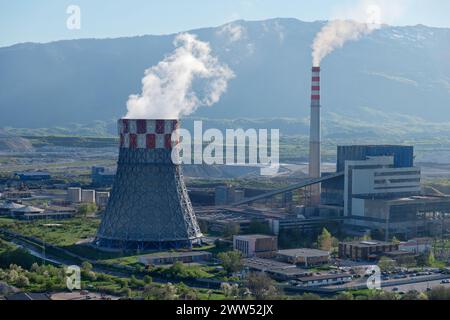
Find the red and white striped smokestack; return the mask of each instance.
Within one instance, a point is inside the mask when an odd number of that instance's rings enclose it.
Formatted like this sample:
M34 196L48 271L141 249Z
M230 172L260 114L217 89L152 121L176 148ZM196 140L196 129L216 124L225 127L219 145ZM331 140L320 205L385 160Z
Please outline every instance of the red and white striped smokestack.
M312 178L319 178L321 175L321 158L320 151L321 137L320 105L320 67L312 67L311 105L310 126L310 142L309 165L309 176ZM311 187L311 204L316 205L320 204L320 184L316 184Z

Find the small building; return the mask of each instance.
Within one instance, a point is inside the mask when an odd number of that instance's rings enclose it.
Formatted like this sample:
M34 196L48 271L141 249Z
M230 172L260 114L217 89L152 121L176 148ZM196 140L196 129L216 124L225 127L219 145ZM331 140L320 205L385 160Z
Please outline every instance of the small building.
M422 238L415 238L399 244L399 250L404 251L413 252L411 253L418 254L423 253L431 250L432 246L432 238L424 237Z
M341 284L352 281L352 275L345 273L340 274L329 274L317 275L302 277L298 278L297 280L301 286L306 287L316 287Z
M97 191L95 194L95 200L97 205L102 208L106 207L107 204L110 196L110 193L108 192L103 192Z
M15 175L17 177L22 181L35 181L50 180L51 178L51 174L47 172L39 171L33 171L31 172L16 172Z
M92 184L96 186L111 186L114 182L115 177L116 173L115 170L112 170L104 167L100 167L94 166L91 171Z
M11 210L14 210L25 207L25 205L13 202L6 202L0 205L0 215L9 215L11 214Z
M273 257L277 250L277 237L268 235L253 234L251 235L237 235L233 237L233 248L241 252L244 257L251 257L255 256L260 257Z
M215 205L226 205L234 203L240 201L244 200L245 195L245 191L243 190L236 190L234 186L229 185L225 185L227 186L219 186L215 188Z
M76 213L70 212L45 212L47 211L40 213L27 213L17 217L17 219L22 220L28 220L26 221L35 220L49 219L58 220L69 219L74 217Z
M299 268L295 265L278 261L271 259L266 259L255 257L243 259L243 265L248 269L254 271L264 272L268 274L273 278L282 281L295 279L301 276L305 276L309 274L307 270Z
M192 263L209 261L213 255L211 253L204 251L190 251L188 252L167 252L144 255L139 257L139 262L145 265L157 265L172 264L175 262Z
M45 211L43 209L31 206L24 206L15 209L11 209L10 212L10 216L14 218L19 218L25 215L28 215L39 214Z
M399 263L402 263L408 261L408 259L414 259L415 255L413 252L399 250L388 252L387 252L383 255Z
M81 202L82 194L82 189L78 187L69 187L67 190L67 200L71 202L72 203L77 203Z
M304 267L311 267L329 263L330 253L327 251L314 249L302 248L297 249L279 250L277 253L277 258L280 260L285 262L303 266Z
M81 191L81 202L86 203L95 203L95 190L90 190L86 189Z
M10 211L10 216L17 219L22 220L27 220L52 219L58 220L71 218L75 216L76 211L74 208L66 207L50 207L45 209L29 206L24 206Z
M397 251L399 250L399 245L394 243L371 240L369 241L363 241L341 242L339 244L339 258L347 258L355 260L368 260L373 259L388 252Z
M32 193L29 191L19 190L16 190L12 191L6 191L2 194L2 198L6 199L11 201L24 199L28 199L32 197Z

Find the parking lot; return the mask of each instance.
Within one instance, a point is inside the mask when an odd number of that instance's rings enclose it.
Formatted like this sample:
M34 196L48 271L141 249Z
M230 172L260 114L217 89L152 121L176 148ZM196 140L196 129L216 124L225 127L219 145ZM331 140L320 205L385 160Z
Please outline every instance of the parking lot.
M411 291L426 292L426 291L438 286L445 286L450 287L450 283L442 283L442 280L433 280L435 281L416 282L416 283L400 285L384 287L382 288L386 291L396 292L403 293L401 292L407 293L405 292Z

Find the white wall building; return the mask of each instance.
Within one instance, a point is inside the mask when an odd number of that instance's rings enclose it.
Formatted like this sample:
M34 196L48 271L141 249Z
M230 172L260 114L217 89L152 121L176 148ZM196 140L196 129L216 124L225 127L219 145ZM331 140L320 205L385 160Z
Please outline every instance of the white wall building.
M398 168L394 168L394 157L388 156L381 156L377 157L371 157L367 160L349 161L345 161L344 196L344 214L347 216L365 216L366 200L371 200L383 197L383 198L409 196L419 194L421 190L420 178L421 174L420 168L414 167Z
M69 187L67 190L67 200L73 203L77 203L81 202L81 188L75 187Z
M95 190L82 190L81 195L81 202L86 203L95 203L96 198L95 197Z

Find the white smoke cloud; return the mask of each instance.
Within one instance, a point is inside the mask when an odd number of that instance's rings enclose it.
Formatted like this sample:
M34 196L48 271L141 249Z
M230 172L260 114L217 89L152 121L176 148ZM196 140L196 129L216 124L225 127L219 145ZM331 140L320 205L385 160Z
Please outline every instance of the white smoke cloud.
M391 23L397 18L402 15L407 2L406 0L388 1L390 0L363 0L355 7L341 9L336 15L336 18L327 23L316 36L313 43L312 48L313 66L319 66L322 59L334 50L343 46L348 41L357 40L363 36L367 35L379 28L385 23Z
M361 37L370 33L380 26L378 25L358 22L351 20L333 20L326 24L317 35L313 43L313 66L319 66L322 59L334 50L343 46L348 40L357 40Z
M211 49L208 43L198 40L195 35L184 33L178 35L174 41L175 51L156 65L146 70L142 83L142 93L137 95L130 95L127 104L128 112L124 118L163 119L176 119L191 114L200 106L210 106L219 101L221 96L227 89L228 81L234 77L233 71L226 65L219 62L217 58L211 55ZM193 87L195 81L195 91Z

